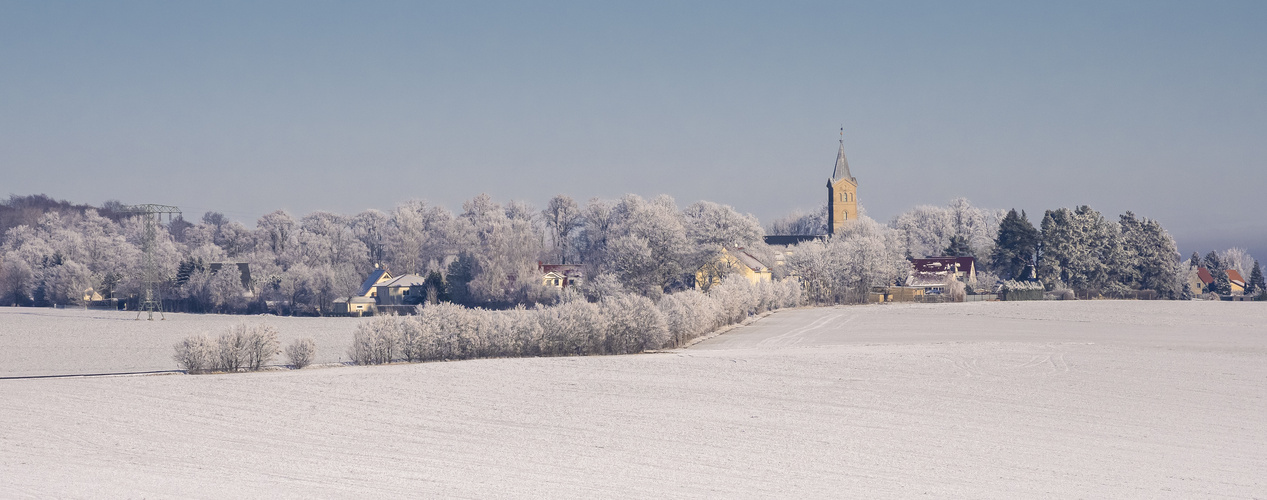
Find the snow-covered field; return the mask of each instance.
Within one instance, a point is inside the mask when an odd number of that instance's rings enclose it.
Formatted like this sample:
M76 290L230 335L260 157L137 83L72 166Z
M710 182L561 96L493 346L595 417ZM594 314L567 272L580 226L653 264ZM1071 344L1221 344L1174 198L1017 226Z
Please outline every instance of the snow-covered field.
M837 307L783 311L685 350L630 356L510 359L198 376L177 375L0 380L0 477L5 497L498 497L863 497L1122 498L1267 497L1267 303L1081 301ZM53 315L67 333L54 337L12 332L13 325L40 323L4 311L0 318L5 358L19 357L29 371L67 351L79 357L97 342L98 319ZM355 320L297 320L292 324L270 317L286 335L311 335L344 350ZM177 334L153 330L149 323L104 329L117 349L140 349L145 332L161 341L150 359L163 364ZM241 320L181 316L191 323Z
M179 369L172 358L174 344L191 335L207 332L214 338L238 323L268 324L278 329L283 347L297 337L313 338L317 346L316 364L348 361L347 350L358 322L365 320L354 318L334 318L259 316L165 313L166 320L147 321L143 314L138 322L136 312L65 309L0 307L0 352L5 353L4 362L0 367L0 377L158 371ZM286 362L283 356L273 360L279 364Z

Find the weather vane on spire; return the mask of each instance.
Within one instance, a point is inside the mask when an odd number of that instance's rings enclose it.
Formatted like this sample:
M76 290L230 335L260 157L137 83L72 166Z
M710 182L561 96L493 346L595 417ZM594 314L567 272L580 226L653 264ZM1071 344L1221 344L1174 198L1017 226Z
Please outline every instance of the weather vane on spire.
M843 124L842 124L840 129L840 133L841 141L843 141Z

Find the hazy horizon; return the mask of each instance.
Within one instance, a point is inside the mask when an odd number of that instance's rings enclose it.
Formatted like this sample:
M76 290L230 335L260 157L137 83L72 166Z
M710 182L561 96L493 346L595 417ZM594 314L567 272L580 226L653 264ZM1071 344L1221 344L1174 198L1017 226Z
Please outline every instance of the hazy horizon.
M1264 4L1247 2L1195 5L1143 2L1022 5L999 3L814 4L647 3L619 6L578 4L232 3L178 5L142 2L114 4L0 3L0 166L8 195L44 194L80 204L108 201L178 204L193 219L210 210L249 224L268 211L353 213L418 198L458 211L462 202L484 191L500 202L519 199L541 207L555 193L577 198L672 195L682 206L705 198L757 216L764 224L793 211L820 206L843 125L845 147L867 213L881 222L920 204L942 205L961 196L984 208L1025 209L1036 225L1044 210L1088 204L1113 221L1126 210L1160 221L1175 237L1183 254L1240 246L1267 256L1267 219L1255 217L1267 179L1262 138L1267 129Z

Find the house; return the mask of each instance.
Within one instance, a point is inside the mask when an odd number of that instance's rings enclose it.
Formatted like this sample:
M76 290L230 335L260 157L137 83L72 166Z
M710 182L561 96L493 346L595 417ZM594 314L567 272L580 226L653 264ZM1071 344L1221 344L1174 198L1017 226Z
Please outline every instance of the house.
M1246 280L1241 276L1237 270L1233 269L1226 270L1231 286L1231 290L1233 294L1243 294L1246 287Z
M374 286L378 305L383 306L415 305L420 304L426 299L426 285L424 277L414 274L406 274Z
M921 272L915 272L910 275L906 282L906 286L921 289L925 295L937 295L945 292L950 280L950 273L946 272L933 273Z
M942 275L942 284L951 273L961 282L972 285L977 284L977 276L974 257L967 257L939 257L920 259L911 259L913 270L913 276L921 275L920 280L935 279L930 275Z
M377 304L377 285L391 281L393 278L385 268L377 267L362 284L355 295L340 298L333 301L333 310L335 314L348 314L352 315L375 314Z
M713 260L696 272L696 288L705 289L720 282L722 278L731 273L735 273L743 276L752 284L771 281L772 275L770 269L751 253L742 248L736 247L723 247Z
M1223 271L1229 279L1231 295L1239 295L1243 294L1246 287L1246 281L1235 268ZM1201 290L1207 290L1210 285L1214 283L1215 279L1212 273L1205 266L1198 269L1197 279L1201 282Z
M584 277L583 266L579 265L557 264L544 264L538 261L538 269L541 274L542 284L544 286L562 289L581 285Z

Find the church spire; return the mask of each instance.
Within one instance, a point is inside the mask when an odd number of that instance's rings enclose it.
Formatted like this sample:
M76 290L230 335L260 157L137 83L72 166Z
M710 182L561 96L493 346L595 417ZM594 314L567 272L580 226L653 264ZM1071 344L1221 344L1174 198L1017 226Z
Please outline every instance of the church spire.
M839 149L834 171L832 176L832 180L846 179L853 180L845 154L843 146L843 127L842 125L840 134L841 134Z

